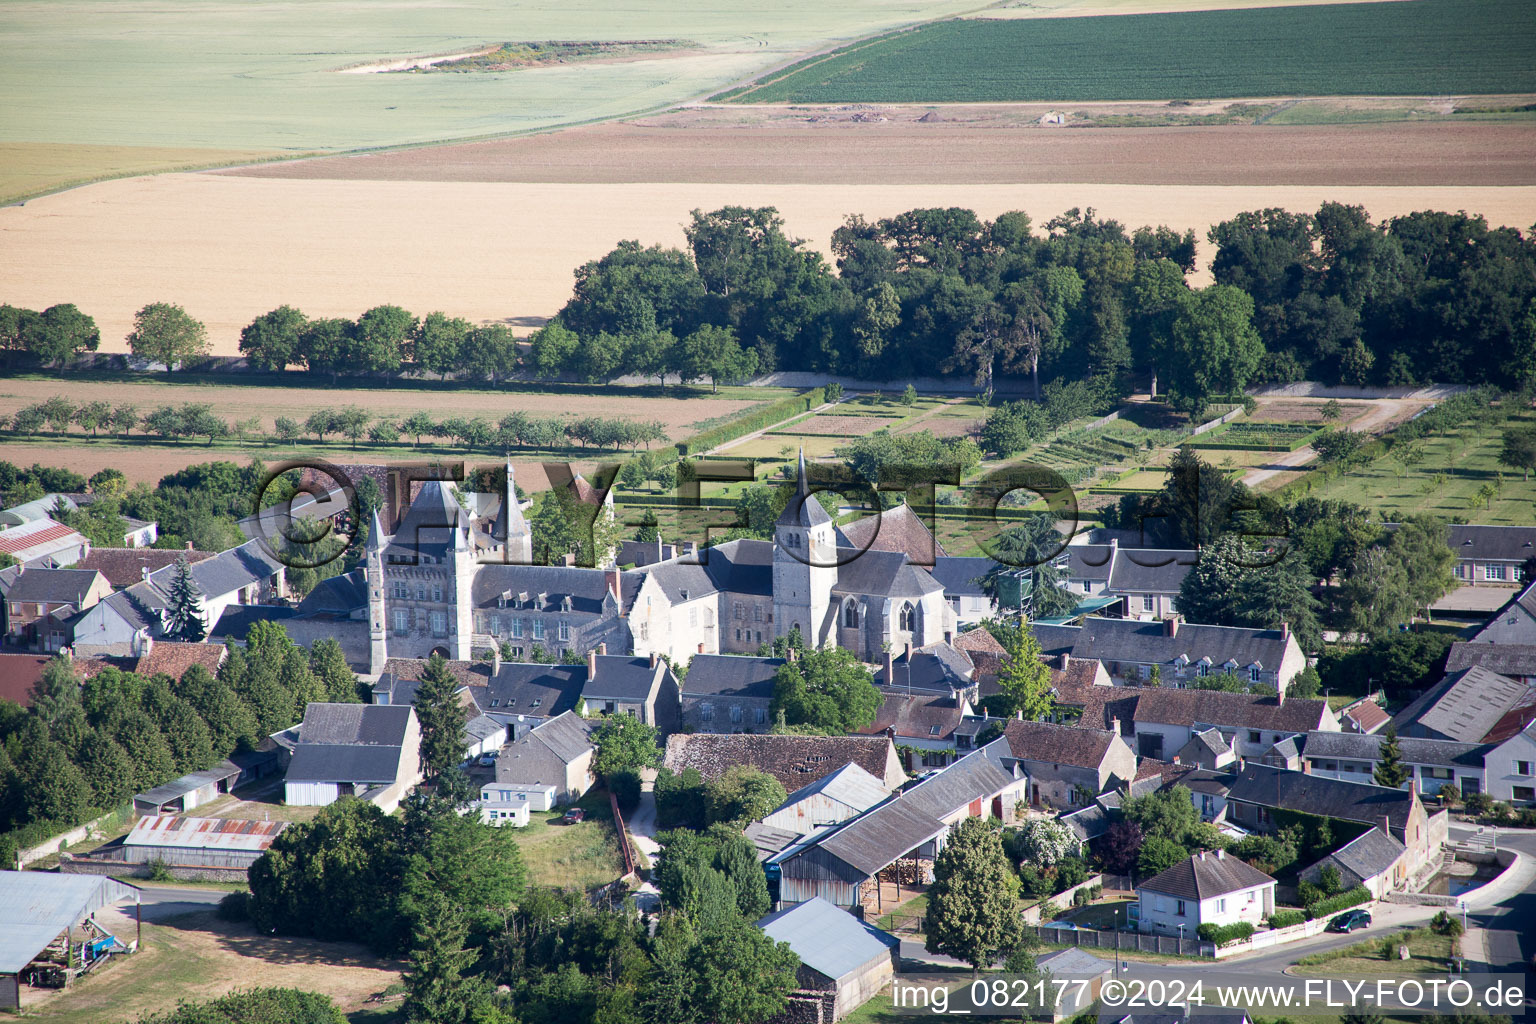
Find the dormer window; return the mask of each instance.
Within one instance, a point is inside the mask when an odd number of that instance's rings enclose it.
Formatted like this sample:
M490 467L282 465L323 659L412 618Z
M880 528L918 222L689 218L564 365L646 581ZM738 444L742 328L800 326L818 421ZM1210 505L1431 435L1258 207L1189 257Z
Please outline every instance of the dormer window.
M536 698L532 701L531 706L532 708L536 709L540 707L542 703L541 699Z
M567 595L562 598L561 607L563 611L570 611L572 607L572 601L571 596Z
M689 592L686 588L680 591L680 597L683 602L689 600Z
M493 697L490 702L490 707L495 708L499 706L499 700Z
M537 596L537 606L542 607L547 603L547 593L541 591Z

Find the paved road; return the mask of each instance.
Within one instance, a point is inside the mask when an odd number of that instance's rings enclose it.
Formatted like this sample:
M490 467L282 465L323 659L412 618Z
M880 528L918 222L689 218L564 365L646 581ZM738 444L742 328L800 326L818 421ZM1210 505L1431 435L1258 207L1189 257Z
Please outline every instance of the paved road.
M227 893L221 890L161 885L142 886L141 907L142 918L145 922L160 923L170 918L211 909L219 903ZM119 909L131 918L134 910L131 904L124 904Z

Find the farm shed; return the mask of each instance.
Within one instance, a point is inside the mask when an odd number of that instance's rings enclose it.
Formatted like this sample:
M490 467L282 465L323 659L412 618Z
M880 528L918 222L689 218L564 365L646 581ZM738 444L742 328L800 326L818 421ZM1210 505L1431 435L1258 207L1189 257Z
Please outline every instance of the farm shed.
M206 770L187 774L170 782L134 796L133 807L136 816L184 813L232 790L242 773L242 769L227 759Z
M817 898L759 919L757 924L770 939L788 944L802 964L797 972L797 1001L832 996L830 1020L840 1020L879 992L893 979L900 942L895 936L867 924L823 899Z
M315 702L308 705L285 777L285 802L297 806L325 806L346 795L357 796L392 813L404 796L421 778L419 760L420 728L412 706L372 705Z
M20 973L53 942L77 925L103 907L130 899L138 905L140 889L108 877L57 874L44 872L0 871L0 945L0 1009L16 1011L20 1009Z
M790 794L781 806L762 819L764 825L775 828L790 830L795 834L806 834L818 826L840 823L887 799L889 792L883 781L871 775L857 764L851 762L829 775Z
M193 866L247 868L264 853L288 822L180 817L173 815L156 815L139 819L123 841L121 855L124 861L134 864L164 863L169 866Z

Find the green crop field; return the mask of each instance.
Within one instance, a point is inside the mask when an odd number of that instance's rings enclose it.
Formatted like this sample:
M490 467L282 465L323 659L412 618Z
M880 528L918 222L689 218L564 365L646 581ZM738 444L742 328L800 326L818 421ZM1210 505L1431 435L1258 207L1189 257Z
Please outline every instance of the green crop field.
M1370 3L1081 18L947 21L855 46L826 59L813 59L733 96L737 102L929 102L1142 100L1307 95L1427 95L1536 92L1536 67L1529 44L1536 35L1536 5L1526 0L1415 0L1405 3Z
M211 162L210 150L253 150L268 154L389 146L503 134L585 122L676 104L807 51L975 8L976 0L852 0L837 4L792 0L765 7L722 0L661 0L616 6L603 0L570 0L556 4L522 0L428 0L407 4L281 0L259 3L207 0L162 4L139 0L0 0L0 96L5 96L0 142L115 147L96 169L101 153L28 152L27 161L54 160L10 181L0 160L0 198L117 173L165 149L159 168ZM423 57L461 54L508 42L547 40L612 42L687 39L687 49L480 74L339 73L344 69Z

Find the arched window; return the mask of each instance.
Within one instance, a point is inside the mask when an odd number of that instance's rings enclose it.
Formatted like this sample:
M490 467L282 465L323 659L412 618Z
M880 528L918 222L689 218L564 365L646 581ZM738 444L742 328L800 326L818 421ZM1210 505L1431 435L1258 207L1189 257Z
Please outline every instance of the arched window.
M845 628L857 628L859 624L858 610L856 601L850 598L845 602L843 612L843 624Z
M913 606L909 603L904 603L900 609L898 621L898 628L903 631L912 631L914 627L915 613Z

